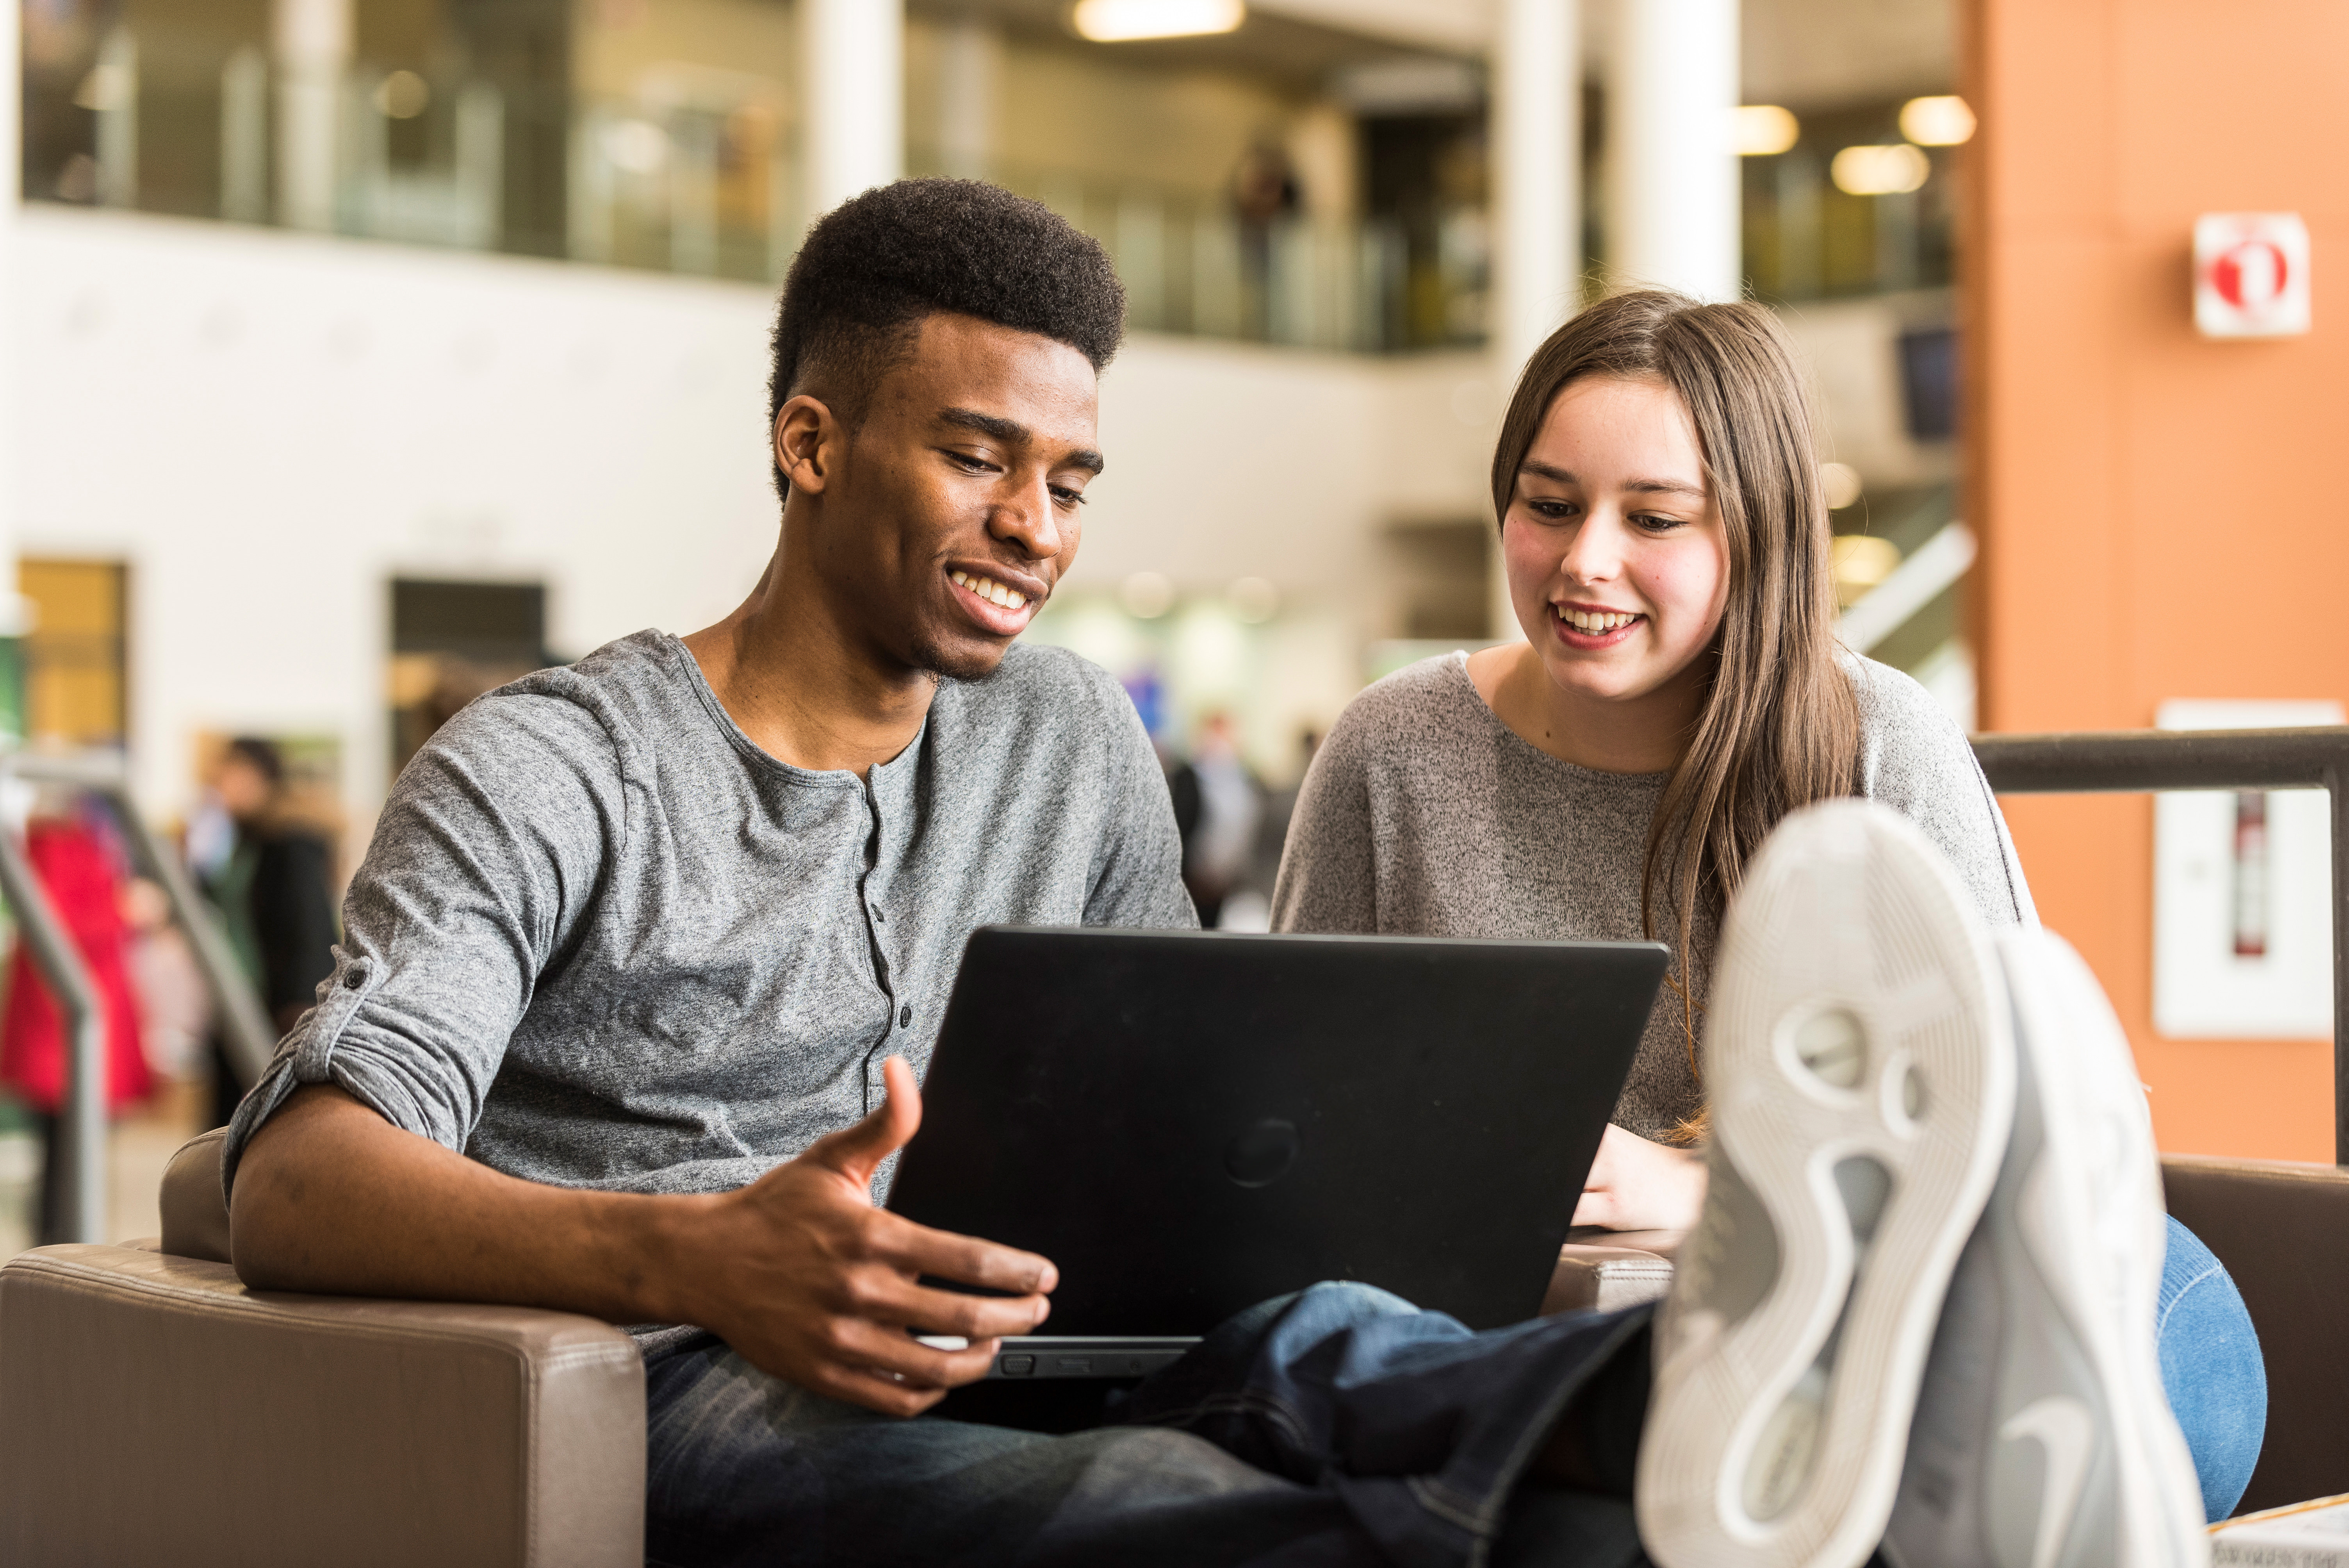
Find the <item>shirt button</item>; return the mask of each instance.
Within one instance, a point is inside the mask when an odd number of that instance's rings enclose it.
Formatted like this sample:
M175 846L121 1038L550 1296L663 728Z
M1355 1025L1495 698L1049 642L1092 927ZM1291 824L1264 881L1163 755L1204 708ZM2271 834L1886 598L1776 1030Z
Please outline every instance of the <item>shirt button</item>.
M900 1027L905 1027L910 1026L912 1015L912 1010L909 1004L901 1008L898 1020Z
M345 987L355 990L362 988L364 982L363 973L355 967L347 971L344 979Z

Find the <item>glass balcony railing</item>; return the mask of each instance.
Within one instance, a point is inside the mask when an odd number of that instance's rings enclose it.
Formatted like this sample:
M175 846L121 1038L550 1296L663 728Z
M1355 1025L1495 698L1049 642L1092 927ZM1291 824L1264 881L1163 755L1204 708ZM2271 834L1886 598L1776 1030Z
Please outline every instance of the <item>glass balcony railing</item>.
M628 100L583 101L471 78L367 67L304 76L244 46L202 69L117 26L98 44L87 70L26 75L26 191L27 198L193 216L466 250L512 253L771 284L781 281L806 221L788 110L766 78L682 64L654 73ZM1180 191L1040 167L988 169L988 177L1045 202L1105 243L1128 287L1136 329L1357 353L1475 342L1481 339L1485 265L1480 222L1454 222L1431 254L1394 225L1282 215L1250 222L1224 191ZM916 172L935 161L916 150Z
M1336 351L1373 352L1478 343L1482 337L1486 260L1481 244L1458 244L1432 257L1415 256L1400 224L1287 214L1252 222L1239 212L1228 195L1105 180L1048 168L995 166L984 171L994 181L1046 204L1104 244L1128 290L1129 323L1137 329ZM916 150L916 171L928 161Z

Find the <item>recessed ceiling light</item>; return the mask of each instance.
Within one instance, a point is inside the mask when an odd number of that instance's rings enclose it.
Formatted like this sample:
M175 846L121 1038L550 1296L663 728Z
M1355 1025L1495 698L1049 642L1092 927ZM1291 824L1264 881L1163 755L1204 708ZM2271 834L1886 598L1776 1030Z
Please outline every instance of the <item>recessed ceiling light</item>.
M1228 33L1239 27L1246 19L1245 0L1079 0L1071 17L1077 34L1092 42L1115 42Z
M1120 603L1129 614L1143 620L1153 620L1166 614L1173 606L1176 594L1174 583L1164 574L1152 571L1141 571L1129 575L1120 584L1118 593Z
M1926 153L1906 142L1889 145L1862 145L1845 148L1836 155L1830 166L1830 176L1837 188L1851 195L1874 196L1906 193L1919 190L1931 170Z
M1957 146L1969 140L1976 129L1976 117L1961 97L1946 95L1914 98L1903 105L1899 119L1899 128L1908 140L1921 146Z
M1796 117L1785 108L1774 105L1747 105L1736 108L1734 126L1735 150L1742 156L1773 156L1785 152L1798 141L1801 130Z

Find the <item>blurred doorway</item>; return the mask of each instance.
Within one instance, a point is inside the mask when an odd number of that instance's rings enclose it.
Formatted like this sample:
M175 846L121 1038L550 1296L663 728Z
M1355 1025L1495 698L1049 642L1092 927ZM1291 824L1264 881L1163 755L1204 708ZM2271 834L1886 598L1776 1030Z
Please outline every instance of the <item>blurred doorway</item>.
M128 734L128 569L121 562L26 557L19 561L19 591L36 608L33 628L22 640L27 738L38 743L74 746L121 746Z
M478 695L557 661L544 652L545 592L543 584L396 578L391 584L392 644L388 686L391 728L390 775L394 779L437 728Z

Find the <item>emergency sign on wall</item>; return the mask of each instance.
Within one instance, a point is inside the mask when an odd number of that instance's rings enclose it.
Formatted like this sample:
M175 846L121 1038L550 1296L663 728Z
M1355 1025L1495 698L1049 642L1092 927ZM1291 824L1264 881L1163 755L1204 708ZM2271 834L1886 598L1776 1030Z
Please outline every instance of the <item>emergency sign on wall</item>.
M2332 1034L2329 800L2323 789L2165 792L2156 797L2154 1016L2157 1032L2172 1038L2326 1038ZM2173 701L2161 705L2157 721L2163 729L2297 727L2344 723L2342 706L2325 701Z
M2305 335L2311 330L2310 241L2306 227L2298 213L2209 213L2197 219L2194 234L2194 307L2196 325L2202 335L2214 338L2256 338Z

